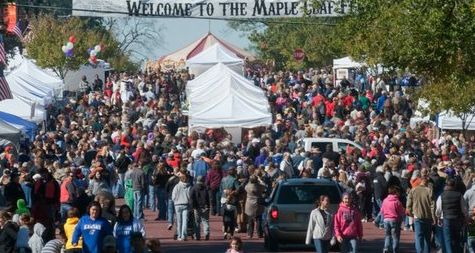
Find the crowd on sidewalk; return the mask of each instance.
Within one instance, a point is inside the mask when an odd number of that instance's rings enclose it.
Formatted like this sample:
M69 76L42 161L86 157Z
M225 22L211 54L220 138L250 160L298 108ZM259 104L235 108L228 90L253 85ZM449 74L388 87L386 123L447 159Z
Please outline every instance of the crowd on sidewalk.
M202 133L188 132L187 119L181 109L186 99L185 89L187 81L193 78L185 71L170 71L142 74L114 73L104 80L81 80L79 92L49 107L44 130L17 151L11 146L4 147L0 155L1 184L0 205L6 207L0 213L0 252L57 252L63 248L68 252L160 252L160 242L145 234L143 209L148 208L157 214L156 219L167 221L177 240L210 240L209 215L221 215L223 222L223 239L231 239L229 252L242 252L242 243L237 233L247 233L248 238L263 236L264 199L269 195L276 183L287 178L321 177L336 181L344 192L338 211L333 214L328 210L325 195L318 200L318 207L311 213L306 243L315 243L317 252L327 252L330 244L340 242L342 252L357 252L359 242L363 236L362 222L372 222L384 229L385 243L381 251L397 253L401 228L414 231L416 252L427 253L434 247L444 252L461 252L463 246L475 253L475 188L471 187L474 180L475 138L446 132L437 135L432 124L425 122L409 125L416 105L397 83L388 87L388 80L360 74L353 80L343 80L336 86L328 70L310 70L294 72L246 71L245 76L266 93L273 117L272 126L247 130L242 140L237 140L222 129L208 129ZM305 150L298 140L306 137L324 137L349 139L360 145L362 149L348 147L335 151L330 148ZM124 197L125 203L116 213L115 199ZM56 229L62 232L55 236Z

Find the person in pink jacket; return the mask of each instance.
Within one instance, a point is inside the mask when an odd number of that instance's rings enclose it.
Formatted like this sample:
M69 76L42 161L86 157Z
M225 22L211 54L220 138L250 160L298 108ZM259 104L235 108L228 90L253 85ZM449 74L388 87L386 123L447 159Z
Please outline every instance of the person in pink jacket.
M400 230L401 223L404 217L405 211L404 207L399 199L399 189L396 188L396 186L390 186L388 189L388 196L383 200L380 212L384 218L385 238L384 250L382 251L385 253L392 251L392 253L398 253L399 244L400 236Z
M348 193L344 193L338 210L335 216L334 221L334 233L336 238L341 245L341 253L356 253L358 250L358 243L362 240L363 234L363 230L360 211L352 203L352 198Z

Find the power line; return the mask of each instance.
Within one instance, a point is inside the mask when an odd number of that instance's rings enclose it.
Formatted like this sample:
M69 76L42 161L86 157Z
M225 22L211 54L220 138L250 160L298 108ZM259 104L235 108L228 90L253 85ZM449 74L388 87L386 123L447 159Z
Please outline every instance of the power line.
M231 18L204 17L183 16L161 15L159 16L143 16L146 18L184 18L193 19L216 20L228 21L245 22L247 23L252 22L260 22L266 24L283 24L306 25L315 25L332 26L337 25L332 23L317 22L295 21L281 21L273 19L257 19L249 18L245 19ZM77 11L94 13L111 14L118 14L130 16L135 16L129 14L129 12L112 11L102 10L97 10L77 8L70 8L54 6L37 5L33 5L17 4L18 7L22 7L36 9L47 9L52 10L71 11Z

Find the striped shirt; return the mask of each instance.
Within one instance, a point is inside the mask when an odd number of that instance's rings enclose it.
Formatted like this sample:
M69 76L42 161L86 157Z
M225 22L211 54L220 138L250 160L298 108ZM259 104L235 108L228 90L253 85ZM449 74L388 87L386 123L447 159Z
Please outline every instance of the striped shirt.
M63 241L59 239L55 239L47 242L45 246L42 248L41 253L61 253L64 245Z

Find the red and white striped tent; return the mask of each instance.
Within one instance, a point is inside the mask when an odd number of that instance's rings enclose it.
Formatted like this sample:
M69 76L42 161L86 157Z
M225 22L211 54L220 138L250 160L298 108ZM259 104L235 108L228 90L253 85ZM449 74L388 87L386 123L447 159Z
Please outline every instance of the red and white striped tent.
M224 47L232 52L237 56L242 59L249 61L255 61L255 56L241 48L227 42L218 38L211 33L209 33L195 41L187 46L172 53L161 57L158 61L161 67L166 69L175 68L184 68L186 60L190 59L200 53L204 50L217 43L221 44Z

